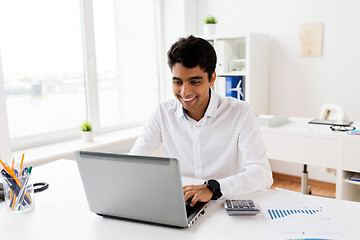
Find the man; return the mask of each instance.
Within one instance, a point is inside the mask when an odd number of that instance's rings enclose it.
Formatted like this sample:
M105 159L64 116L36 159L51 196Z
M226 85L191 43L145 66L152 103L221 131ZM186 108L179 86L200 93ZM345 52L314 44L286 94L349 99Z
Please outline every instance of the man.
M183 186L185 201L192 198L190 205L194 205L198 201L204 202L217 199L222 196L229 197L233 194L243 194L267 188L272 185L272 175L265 148L259 131L254 113L247 103L233 98L219 96L211 88L214 84L216 77L215 69L216 65L216 54L214 49L208 41L192 36L181 38L173 44L168 52L168 64L172 72L172 87L175 98L160 104L154 112L145 126L143 134L138 138L130 153L136 155L152 155L163 143L167 156L178 159L182 175L202 179L209 179L204 184Z

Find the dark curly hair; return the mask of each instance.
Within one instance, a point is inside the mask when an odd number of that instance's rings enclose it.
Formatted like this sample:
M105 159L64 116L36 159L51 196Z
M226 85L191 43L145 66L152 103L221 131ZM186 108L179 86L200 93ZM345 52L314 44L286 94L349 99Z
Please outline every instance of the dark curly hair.
M181 38L176 42L172 45L167 54L168 56L168 64L171 70L176 63L182 64L185 68L193 68L199 66L203 71L208 73L208 77L210 82L212 74L215 72L216 64L217 60L216 53L212 45L207 41L201 38L195 37L191 35L186 38Z

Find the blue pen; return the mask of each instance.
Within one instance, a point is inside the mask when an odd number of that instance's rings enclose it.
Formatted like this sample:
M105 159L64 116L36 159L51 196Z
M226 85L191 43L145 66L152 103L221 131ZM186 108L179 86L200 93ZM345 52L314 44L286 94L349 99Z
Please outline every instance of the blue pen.
M29 178L32 170L32 166L31 165L26 173L26 178L23 184L21 189L20 190L18 197L15 202L15 209L16 209L20 210L20 206L17 206L20 204L25 205L24 199L26 191L25 189L26 189ZM27 203L30 204L30 202Z
M22 171L22 176L27 172L28 168L26 166Z

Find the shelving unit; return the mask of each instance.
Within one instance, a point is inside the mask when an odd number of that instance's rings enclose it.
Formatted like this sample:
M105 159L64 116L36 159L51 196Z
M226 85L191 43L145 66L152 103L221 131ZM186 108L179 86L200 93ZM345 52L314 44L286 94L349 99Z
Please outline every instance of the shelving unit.
M341 167L338 171L338 175L337 182L340 184L337 187L337 198L347 200L360 201L360 182L349 180L353 173L360 173L360 147L359 149L360 142L360 138L357 136L348 136L349 140L343 141L343 150L342 155L343 159Z
M230 76L235 77L240 75L243 79L243 93L245 97L245 101L249 102L257 114L268 114L268 57L269 53L268 46L268 35L261 33L245 33L247 34L217 36L219 35L203 37L213 45L217 53L217 58L218 58L216 70L217 74L217 79L215 85L215 91L225 96L226 91L225 82L225 78Z
M347 171L343 171L342 178L342 183L341 181L339 192L340 190L340 194L339 198L345 200L358 201L359 203L360 199L360 182L349 180L349 179L352 175L354 172Z

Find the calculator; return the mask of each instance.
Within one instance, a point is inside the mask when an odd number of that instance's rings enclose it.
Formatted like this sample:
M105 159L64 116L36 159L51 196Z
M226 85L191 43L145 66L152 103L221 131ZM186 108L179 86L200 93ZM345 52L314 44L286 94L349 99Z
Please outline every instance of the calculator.
M260 209L257 205L253 200L245 200L233 199L229 199L224 202L224 206L228 215L232 216L233 215L255 215L259 213L260 213Z

